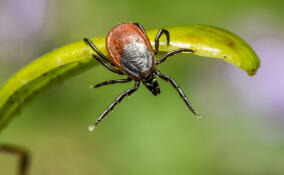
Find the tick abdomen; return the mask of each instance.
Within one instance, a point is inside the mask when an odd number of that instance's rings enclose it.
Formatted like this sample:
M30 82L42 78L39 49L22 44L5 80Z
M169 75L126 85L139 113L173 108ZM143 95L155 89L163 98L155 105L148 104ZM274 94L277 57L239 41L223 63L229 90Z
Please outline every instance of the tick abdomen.
M154 69L154 65L153 63L154 57L151 52L146 46L147 45L138 42L134 42L124 46L122 55L121 64L124 71L130 76L138 79L142 77L150 72Z

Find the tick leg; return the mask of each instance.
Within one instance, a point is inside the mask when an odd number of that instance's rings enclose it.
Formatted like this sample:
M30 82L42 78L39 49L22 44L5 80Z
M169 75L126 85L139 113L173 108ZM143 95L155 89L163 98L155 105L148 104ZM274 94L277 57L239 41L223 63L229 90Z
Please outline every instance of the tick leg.
M166 81L169 81L172 85L178 92L181 97L184 101L188 107L195 116L199 118L200 116L193 108L190 103L188 99L181 89L175 81L170 77L166 75L161 74L158 70L156 70L156 74L161 78Z
M137 26L146 34L146 32L143 26L139 23L132 23Z
M157 65L161 63L167 59L167 57L174 55L178 53L187 52L192 52L193 54L194 51L190 49L182 48L174 50L173 50L169 52L165 55L158 61L157 60L156 65Z
M1 144L0 147L0 151L6 152L12 154L14 154L20 157L19 166L18 175L27 175L27 171L29 166L30 161L30 157L28 153L25 149L18 147L9 145L5 145Z
M157 34L155 40L155 49L154 53L156 56L159 50L159 40L162 34L165 34L167 38L167 45L169 45L170 40L170 36L168 31L164 29L160 29Z
M103 60L96 55L92 54L93 57L108 69L113 72L118 74L123 75L123 73L118 70L115 69L109 65Z
M101 53L93 43L92 41L87 38L84 38L85 43L89 45L99 56L109 63L114 66L112 62L108 59L106 57L103 53Z
M110 80L102 82L96 85L90 86L90 88L95 88L107 85L119 83L126 83L131 81L133 79L128 78L126 79L122 79L114 80Z
M115 106L120 102L122 101L125 96L129 96L133 93L139 88L140 82L141 81L136 81L136 82L133 88L131 88L127 90L118 96L111 104L99 117L95 122L94 125L90 126L89 130L93 130L96 125L111 111L112 111Z

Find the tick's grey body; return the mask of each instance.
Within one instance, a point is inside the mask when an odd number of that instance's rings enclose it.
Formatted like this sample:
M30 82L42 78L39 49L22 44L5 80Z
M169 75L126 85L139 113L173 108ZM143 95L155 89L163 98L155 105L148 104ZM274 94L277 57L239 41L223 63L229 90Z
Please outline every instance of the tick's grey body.
M137 42L133 42L124 46L122 55L121 60L121 64L123 69L130 77L134 77L136 79L140 79L154 70L155 66L155 62L154 57L150 50L143 44Z
M155 71L155 67L156 63L154 58L155 58L151 51L143 44L137 42L133 42L124 46L123 51L121 58L121 65L124 71L129 77L133 77L135 79L142 80L143 84L147 87L147 89L151 91L153 95L157 96L156 95L160 94L160 89L158 85L158 83L153 73Z

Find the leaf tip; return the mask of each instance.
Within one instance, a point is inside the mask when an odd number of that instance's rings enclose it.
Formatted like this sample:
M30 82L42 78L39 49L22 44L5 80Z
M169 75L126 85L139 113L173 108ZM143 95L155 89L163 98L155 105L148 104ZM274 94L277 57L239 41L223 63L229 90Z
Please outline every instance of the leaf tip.
M257 72L260 66L260 59L257 57L255 66L251 69L247 71L247 74L250 76L254 76Z

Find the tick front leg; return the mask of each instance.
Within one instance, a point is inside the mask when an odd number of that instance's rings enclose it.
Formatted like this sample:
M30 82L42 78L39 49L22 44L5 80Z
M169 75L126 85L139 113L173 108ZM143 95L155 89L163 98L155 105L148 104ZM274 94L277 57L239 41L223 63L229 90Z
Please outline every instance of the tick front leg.
M198 118L200 118L200 116L193 108L190 103L188 99L179 86L172 78L166 75L161 74L158 70L156 70L156 74L161 78L166 81L169 81L172 85L178 92L181 97L184 101L193 114Z
M190 49L183 48L179 49L173 50L169 52L165 55L158 61L156 62L156 66L157 65L163 62L167 59L167 57L174 55L178 53L187 52L192 52L193 54L194 51Z
M128 78L126 79L122 79L114 80L110 80L102 82L96 85L90 86L90 88L95 88L107 85L119 83L126 83L131 81L133 79Z
M162 34L165 34L167 38L167 45L169 45L170 40L170 36L168 31L164 29L160 29L157 34L155 40L155 49L154 53L156 56L159 50L159 40Z
M99 56L109 63L114 66L112 62L108 59L107 58L103 53L99 51L95 45L94 45L92 41L87 38L84 38L84 42L90 46Z
M5 152L12 154L14 154L20 157L18 173L18 175L27 175L27 171L29 166L30 161L30 157L28 153L25 149L15 146L1 144L0 147L0 151Z
M101 59L96 55L92 54L93 57L108 69L113 72L118 74L123 75L123 73L118 70L115 69L109 65L105 62L103 62L105 61Z
M118 96L112 104L111 102L111 104L99 117L95 122L93 126L92 124L89 128L90 131L92 131L99 122L104 119L105 116L111 111L112 111L115 106L122 101L125 96L129 96L133 93L139 88L140 82L141 81L136 81L136 82L133 88L131 88L127 90Z

